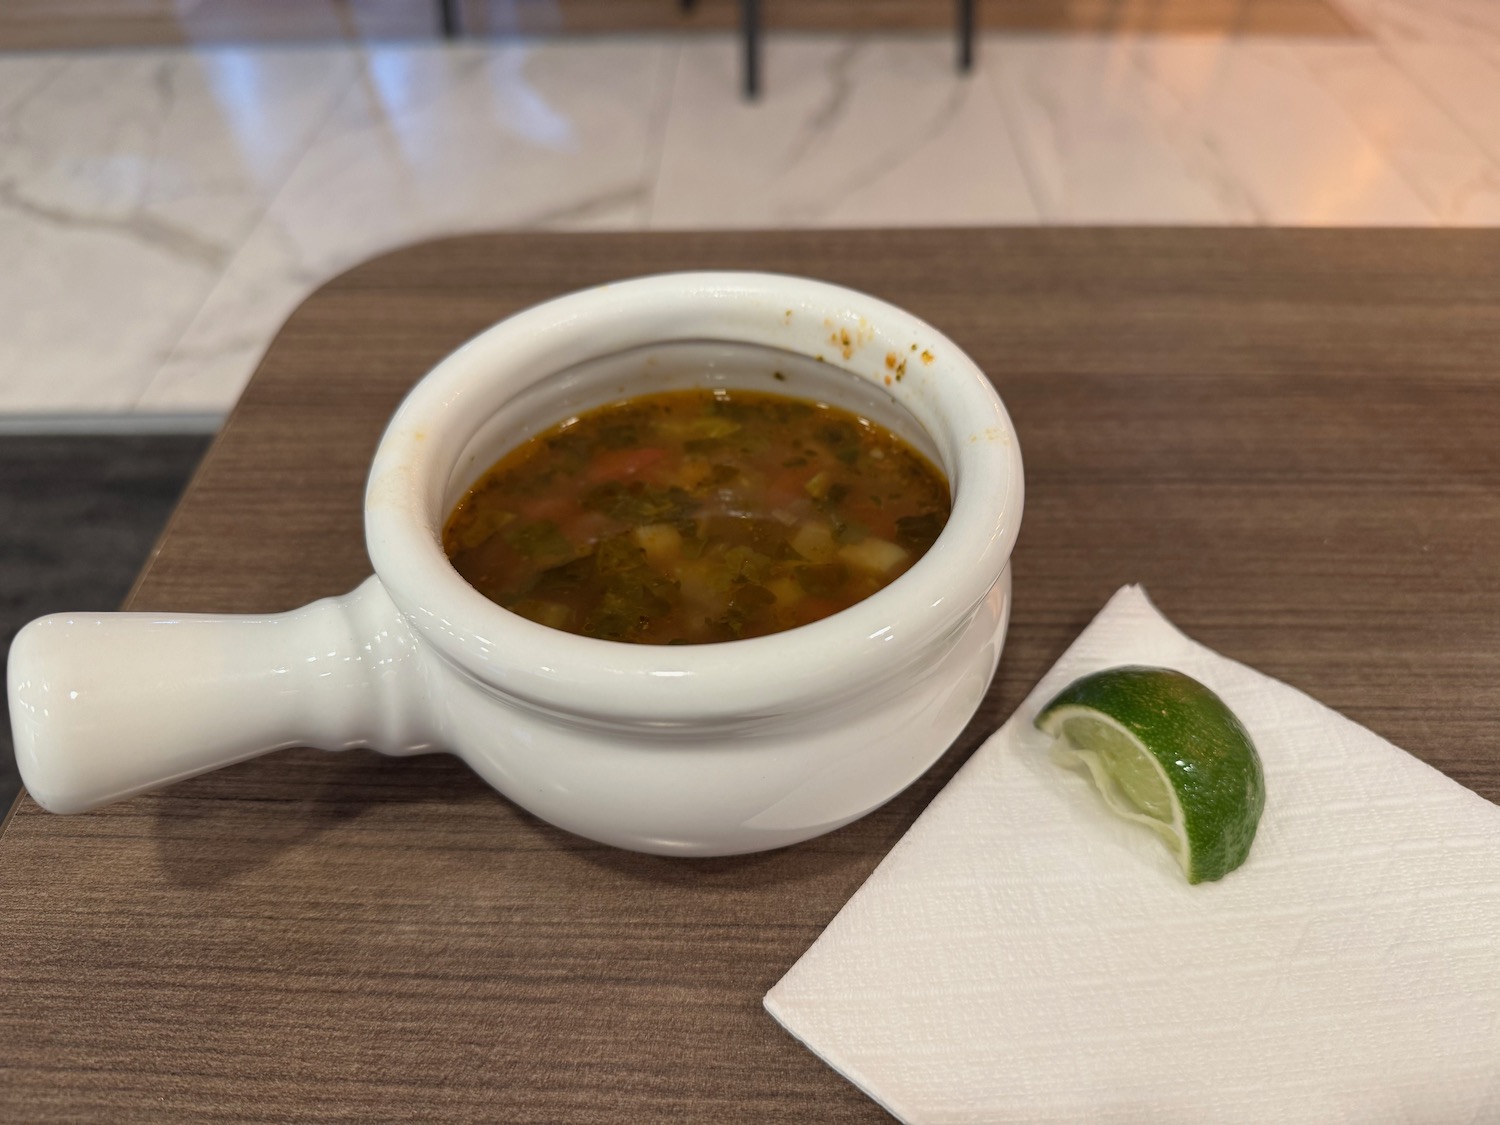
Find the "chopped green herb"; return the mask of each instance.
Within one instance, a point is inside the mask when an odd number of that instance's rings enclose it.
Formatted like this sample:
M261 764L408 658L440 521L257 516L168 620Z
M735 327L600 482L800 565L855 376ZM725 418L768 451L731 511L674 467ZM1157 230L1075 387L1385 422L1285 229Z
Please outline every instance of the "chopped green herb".
M734 546L725 551L722 560L726 571L732 580L742 582L758 582L764 580L770 573L772 561L769 557L745 546Z
M512 524L504 528L500 533L505 542L514 550L539 566L550 567L575 556L577 552L573 546L562 534L555 523L549 519L525 524Z
M586 510L601 513L635 526L652 523L675 522L694 513L697 503L685 489L678 487L663 487L653 486L641 481L609 481L593 488L582 497L582 507Z
M793 576L798 585L808 594L818 597L833 597L847 581L849 576L846 567L838 563L828 564L799 566L794 569Z
M646 553L628 534L613 537L599 543L594 553L595 572L602 577L617 574L626 574L640 571L648 565Z

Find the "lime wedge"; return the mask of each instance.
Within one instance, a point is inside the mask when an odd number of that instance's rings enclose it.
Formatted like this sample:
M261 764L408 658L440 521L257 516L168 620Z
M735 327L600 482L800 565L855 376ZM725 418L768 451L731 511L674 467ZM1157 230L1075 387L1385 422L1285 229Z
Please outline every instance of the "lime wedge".
M1121 816L1150 826L1168 842L1190 883L1216 880L1243 864L1249 853L1265 802L1264 779L1260 758L1245 727L1216 694L1194 679L1172 669L1135 666L1109 669L1074 681L1042 709L1035 726L1054 737L1053 759L1064 766L1085 765L1110 808Z

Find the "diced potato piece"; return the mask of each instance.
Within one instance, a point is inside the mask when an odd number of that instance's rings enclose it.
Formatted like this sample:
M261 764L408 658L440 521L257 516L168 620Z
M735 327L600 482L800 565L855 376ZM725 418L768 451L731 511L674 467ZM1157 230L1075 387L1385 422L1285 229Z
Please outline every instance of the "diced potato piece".
M650 524L637 527L632 532L634 540L644 551L651 562L668 563L677 559L681 554L682 538L677 528L668 524Z
M840 548L837 553L839 559L854 567L876 574L887 574L910 556L904 548L894 543L871 536L858 543Z
M811 497L815 499L822 499L827 493L832 482L830 474L825 471L820 471L804 484L804 491Z
M765 584L775 597L778 605L789 607L795 604L805 596L804 592L796 581L789 577L775 578Z
M792 538L791 545L798 554L812 562L821 564L832 561L838 552L838 548L831 531L827 525L819 522L809 522L803 524Z
M709 478L713 469L712 463L706 457L696 456L688 456L683 458L675 483L691 491L700 488Z

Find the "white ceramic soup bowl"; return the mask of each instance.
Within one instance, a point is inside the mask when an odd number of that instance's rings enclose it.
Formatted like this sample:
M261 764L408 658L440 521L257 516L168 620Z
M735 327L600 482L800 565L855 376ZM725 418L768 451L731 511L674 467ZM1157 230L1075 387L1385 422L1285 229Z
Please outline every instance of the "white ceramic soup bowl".
M365 500L366 541L376 574L351 593L270 617L62 613L34 621L16 637L9 662L9 697L19 767L31 796L53 812L78 812L281 747L370 748L394 755L450 750L511 800L567 831L625 848L676 855L733 854L783 846L840 827L892 798L937 760L975 712L992 678L1004 639L1010 600L1009 560L1023 510L1022 466L1014 429L988 379L952 342L918 318L866 295L811 280L749 273L697 273L651 277L593 288L526 310L493 327L445 359L415 387L391 421L373 462ZM441 529L454 504L495 459L529 435L592 405L646 391L705 385L754 388L843 404L893 428L933 456L950 479L954 510L938 541L906 574L856 606L809 625L756 639L692 646L633 645L585 638L539 625L492 604L455 573L440 546Z

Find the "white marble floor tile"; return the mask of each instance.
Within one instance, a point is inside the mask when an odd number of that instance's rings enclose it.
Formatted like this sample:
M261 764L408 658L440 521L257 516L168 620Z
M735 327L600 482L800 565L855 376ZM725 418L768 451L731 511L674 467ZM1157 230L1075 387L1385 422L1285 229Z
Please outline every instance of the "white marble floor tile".
M1133 52L1144 73L1174 99L1178 107L1170 128L1214 153L1251 202L1258 221L1275 225L1429 225L1437 217L1387 157L1360 129L1336 100L1298 61L1298 43L1247 39L1155 39L1138 41Z
M1500 44L1500 5L1493 0L1334 0L1335 5L1343 8L1355 26L1366 33L1386 42L1419 42L1473 45L1479 43Z
M984 80L955 73L952 43L945 37L851 39L777 35L767 44L762 99L752 103L740 98L738 55L728 38L699 39L682 46L650 221L657 228L995 224L1035 222L1037 214L1001 112Z
M0 57L0 121L5 121L18 112L21 103L44 93L45 87L68 63L68 56L56 54L35 54Z
M1346 0L1350 9L1420 9L1420 23L1385 20L1377 42L1222 37L986 36L974 77L957 76L947 36L771 36L762 102L740 100L738 55L731 37L581 40L505 45L220 49L0 56L0 355L0 411L227 410L287 314L315 287L349 265L406 242L467 230L536 227L587 229L1033 223L1500 224L1500 40L1485 39L1492 0Z
M233 402L281 322L311 290L346 267L403 243L471 230L543 226L553 228L643 225L675 49L669 42L636 40L500 46L417 46L376 48L363 52L355 81L138 401L141 410L211 410Z
M1132 39L1096 36L992 36L983 43L984 69L1004 108L1045 222L1059 223L1151 223L1212 224L1256 221L1256 208L1235 174L1181 106L1138 65Z
M1441 223L1456 225L1500 225L1500 69L1474 48L1415 45L1395 53L1390 46L1331 44L1305 46L1297 52L1297 59L1414 188ZM1416 80L1391 60L1406 56L1409 69L1422 77Z
M1500 48L1428 43L1386 44L1385 52L1423 91L1495 161L1500 162Z
M345 50L216 50L0 58L0 252L8 266L0 275L0 411L120 408L134 403L352 74Z

